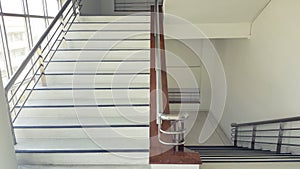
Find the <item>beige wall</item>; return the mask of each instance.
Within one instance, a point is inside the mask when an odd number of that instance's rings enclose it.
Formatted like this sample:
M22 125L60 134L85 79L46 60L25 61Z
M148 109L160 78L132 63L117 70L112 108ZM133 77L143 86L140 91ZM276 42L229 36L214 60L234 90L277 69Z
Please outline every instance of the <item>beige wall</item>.
M168 78L169 88L174 88L178 87L179 82L181 88L198 88L200 91L200 101L201 103L199 107L200 111L208 111L210 106L211 92L209 79L208 74L205 68L202 64L199 58L192 50L179 40L167 39L166 42L166 50L167 70L169 74Z
M252 29L252 34L251 39L221 40L215 40L215 45L220 55L224 65L226 73L228 86L228 93L226 107L221 123L228 136L230 132L230 124L233 122L245 122L279 118L296 116L300 116L300 22L299 18L300 14L300 0L272 0L269 5L257 19L254 23Z
M0 75L0 123L0 163L1 167L0 168L11 169L17 169L17 165L16 156L14 150L12 138L11 129L9 123L9 116L8 116L6 99L5 99L3 86L1 72Z

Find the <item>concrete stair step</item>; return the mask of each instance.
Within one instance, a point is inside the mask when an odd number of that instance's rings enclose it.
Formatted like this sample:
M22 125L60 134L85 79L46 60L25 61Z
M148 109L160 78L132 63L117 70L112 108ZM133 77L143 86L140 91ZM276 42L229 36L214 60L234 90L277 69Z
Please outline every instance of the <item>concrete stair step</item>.
M76 48L95 49L115 49L113 48L120 49L131 49L150 48L150 40L143 41L139 40L133 41L134 40L128 41L123 41L121 38L120 40L112 41L66 41L62 43L59 48L62 49L67 48Z
M72 84L89 85L93 86L100 83L109 83L113 85L114 87L115 83L126 84L130 85L131 84L144 83L148 83L149 85L150 80L149 78L150 74L116 74L110 75L112 74L103 75L99 75L95 73L89 74L84 74L80 75L74 74L62 74L56 73L58 74L46 74L46 78L47 82L48 85L59 84Z
M18 152L26 152L30 151L35 152L41 152L45 151L46 152L55 151L59 152L82 151L95 151L99 150L108 151L129 150L127 151L142 150L147 151L149 148L149 143L148 138L130 138L126 137L114 138L94 138L77 138L76 139L72 138L50 138L44 139L34 138L18 139L14 149Z
M66 118L79 117L77 118L86 117L130 117L145 116L149 116L149 106L143 106L137 107L130 106L126 107L93 107L63 108L26 108L22 109L20 114L19 117L57 117Z
M90 21L99 22L150 22L150 14L149 12L149 16L143 16L145 15L140 16L136 14L137 15L121 16L79 16L76 20L79 22L92 22Z
M149 89L123 89L103 90L74 90L70 89L72 90L33 90L30 97L31 100L48 99L71 99L69 100L76 99L112 99L113 102L113 99L125 99L129 100L132 99L145 98L149 98L150 93Z
M137 61L135 62L50 62L48 66L47 65L46 73L78 73L82 72L91 73L114 73L118 72L123 73L149 73L150 71L150 65L149 61Z
M97 39L120 39L118 40L127 39L150 39L150 31L126 31L128 32L121 31L115 31L111 32L103 31L88 31L82 32L76 31L78 32L72 31L74 32L68 32L65 37L67 39L92 39L90 40Z
M56 166L50 165L20 165L18 169L149 169L151 168L150 165L75 165L54 165Z
M124 60L128 61L133 60L150 60L150 52L148 51L112 51L106 52L108 51L56 51L56 52L52 60L53 61L61 61L73 60L80 61L82 60L87 61L112 60Z
M96 117L90 118L92 117L72 118L48 117L19 117L14 123L14 127L17 128L74 128L87 127L85 128L92 127L115 127L113 126L120 127L127 127L125 126L134 127L141 127L148 126L149 122L149 118L146 116L141 116L139 117L102 117L94 118Z
M99 153L95 152L93 153L17 153L17 157L19 165L76 165L74 166L82 165L104 165L102 164L109 165L127 165L131 164L135 165L142 164L149 164L149 152L117 152L105 153L101 152Z
M99 139L103 138L107 139L108 138L118 138L122 137L127 138L132 138L140 140L141 139L148 139L149 135L149 127L126 127L96 128L98 127L90 128L81 128L77 127L79 128L17 128L15 129L15 133L18 139L25 139L23 138L32 139L49 139L47 138L56 139L74 139L83 138L87 139L90 138L95 138Z
M76 24L76 23L71 26L70 30L107 30L144 30L150 30L150 23L126 23L110 22L106 23L104 22L92 23L88 23L88 22L84 24Z

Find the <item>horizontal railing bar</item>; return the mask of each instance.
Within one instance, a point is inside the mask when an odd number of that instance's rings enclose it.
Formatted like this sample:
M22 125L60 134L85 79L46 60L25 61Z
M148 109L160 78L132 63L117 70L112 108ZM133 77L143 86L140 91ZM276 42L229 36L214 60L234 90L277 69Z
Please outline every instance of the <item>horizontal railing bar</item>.
M270 120L260 121L256 122L242 123L238 124L236 123L232 123L231 126L234 127L252 126L255 125L264 125L269 124L280 123L291 122L300 121L300 116L298 116L296 117L285 118Z
M20 112L25 105L25 104L29 98L29 97L31 94L33 90L30 90L26 98L22 104L21 106L17 106L18 102L14 105L12 110L11 112L15 110L13 109L19 108L18 112L17 113L12 122L13 124L19 115L20 113ZM33 88L35 88L35 87L38 83L41 78L44 74L40 74L36 82L34 83ZM36 75L37 75L37 72L42 65L40 65L36 72L33 74ZM32 78L26 87L27 89L29 85L30 84L32 80ZM44 69L46 69L48 65L48 64L44 66ZM63 42L59 42L59 44L56 48L57 50L58 46ZM26 90L25 89L22 93L22 95L24 94ZM52 49L55 43L51 46L51 48L49 49ZM54 54L54 52L50 59L50 62L52 58ZM48 51L48 53L45 58L46 59L49 53ZM76 17L75 15L73 21L74 21ZM20 97L18 101L22 98ZM56 38L59 38L60 34L59 36ZM69 18L72 18L72 14L71 17ZM62 32L61 30L60 35ZM68 30L70 27L69 25L69 27ZM50 51L52 50L48 50ZM32 76L34 77L36 76Z
M99 88L79 88L81 87L77 88L75 87L73 88L36 88L32 89L33 90L41 91L54 90L65 90L63 91L68 90L147 90L150 88L148 87L126 87L128 88L117 87L113 88L115 87ZM27 90L31 90L31 89L25 89Z
M278 136L273 136L259 135L261 136L256 135L255 137L266 138L278 138ZM283 138L300 138L300 136L280 136ZM238 135L238 137L252 137L252 135L246 136L248 135Z
M79 41L118 41L116 42L121 41L148 41L151 39L125 39L127 38L121 39L70 39L66 38L63 40L68 41L76 41L74 42Z
M0 12L0 15L7 16L22 17L38 18L52 19L55 17L51 16L46 16L36 15L24 14L10 13L4 12Z
M45 73L45 75L50 76L48 75L52 76L55 75L53 76L66 75L148 75L151 73L139 73L141 72L133 73L115 73L111 72L113 73ZM41 74L36 74L39 75Z
M36 44L31 50L30 52L14 74L10 79L5 87L5 93L7 94L12 86L13 86L16 81L21 74L22 72L30 61L36 52L39 47L43 42L50 32L55 24L59 19L60 17L63 13L67 7L68 7L72 0L67 0L64 5L59 12L52 22L43 34L39 40Z
M10 103L13 99L19 90L21 88L23 84L26 80L29 74L32 73L32 70L38 61L39 59L39 57L37 57L37 58L34 63L33 63L31 67L28 71L24 78L15 90L15 91L8 100L8 103ZM32 78L28 78L30 79L29 82L30 83ZM33 76L34 78L34 75Z
M96 22L98 21L94 21L78 22L74 22L74 24L148 24L151 22L140 21L142 22L135 21L137 22L123 21L119 21L115 20L117 21L113 21L103 22L100 21Z

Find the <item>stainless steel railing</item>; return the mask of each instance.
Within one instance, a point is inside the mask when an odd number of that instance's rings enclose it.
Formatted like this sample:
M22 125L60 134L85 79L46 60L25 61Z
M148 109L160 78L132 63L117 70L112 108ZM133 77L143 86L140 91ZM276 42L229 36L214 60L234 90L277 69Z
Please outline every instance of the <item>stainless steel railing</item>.
M162 69L162 62L161 57L162 59L161 53L165 49L161 49L161 42L165 39L161 39L162 29L163 29L162 20L162 14L160 11L160 5L159 0L155 0L154 13L154 24L155 46L155 64L156 86L156 122L158 126L158 138L159 142L165 145L176 146L185 144L184 135L186 131L184 127L184 122L188 117L188 113L175 113L165 112L165 107L169 105L163 105L168 103L163 102L165 94L162 88L162 81L166 79L162 79L162 71L167 71ZM163 121L167 121L170 127L167 130L162 128ZM172 139L168 139L168 141L162 139L161 134L171 136Z
M5 91L8 107L8 111L11 123L11 129L14 137L14 141L16 145L16 139L14 133L13 124L29 97L32 92L33 88L41 81L42 85L45 86L47 85L45 73L45 70L55 53L60 44L64 42L65 32L69 29L76 17L79 13L81 5L81 0L67 0L49 26L36 44L31 50L25 59L21 64L14 74L9 80L5 87Z
M274 149L277 153L281 153L283 147L289 147L300 148L300 143L299 145L300 137L300 117L290 117L292 118L287 118L271 120L254 122L248 123L243 123L239 124L235 123L231 124L232 128L232 139L234 143L234 146L238 146L247 147L253 149L257 149L257 147L265 149ZM268 148L265 147L268 145Z

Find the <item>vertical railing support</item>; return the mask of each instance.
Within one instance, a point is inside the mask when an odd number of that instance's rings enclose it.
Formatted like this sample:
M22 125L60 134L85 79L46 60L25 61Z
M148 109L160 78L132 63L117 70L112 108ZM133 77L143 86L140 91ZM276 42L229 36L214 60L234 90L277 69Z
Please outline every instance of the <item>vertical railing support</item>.
M234 146L237 147L238 145L238 128L236 125L234 132Z
M256 131L257 127L255 126L253 126L252 131L252 135L251 148L252 149L254 150L255 148L256 135Z
M39 48L38 47L37 52L39 60L40 67L39 68L41 75L41 81L43 86L47 86L46 78L45 73L44 60L42 56L42 50L40 45Z
M283 135L284 123L280 123L278 137L277 145L276 152L278 154L282 153L281 152L282 140Z

